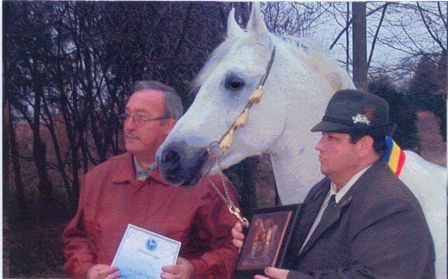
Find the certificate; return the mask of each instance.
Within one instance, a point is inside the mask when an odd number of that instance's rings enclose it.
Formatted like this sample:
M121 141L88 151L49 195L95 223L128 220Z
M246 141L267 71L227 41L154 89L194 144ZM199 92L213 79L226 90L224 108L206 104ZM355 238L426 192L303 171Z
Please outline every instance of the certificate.
M162 271L162 266L175 264L180 250L181 242L174 240L150 231L141 228L129 223L112 262L112 266L118 267L122 278L128 278L137 279L144 278L146 279L159 278Z

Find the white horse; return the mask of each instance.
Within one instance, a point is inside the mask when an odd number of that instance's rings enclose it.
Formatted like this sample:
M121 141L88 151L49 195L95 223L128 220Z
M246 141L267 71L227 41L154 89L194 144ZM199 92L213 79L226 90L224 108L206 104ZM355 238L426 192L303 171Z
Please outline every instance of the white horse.
M321 120L331 95L336 91L345 88L354 88L352 81L346 72L339 68L335 62L319 54L292 45L269 33L259 11L254 8L245 31L235 21L233 8L228 19L227 38L213 53L195 81L200 88L194 102L185 115L181 118L157 153L158 162L162 173L167 180L175 184L184 185L194 184L201 176L218 172L222 168L226 168L250 156L265 153L270 154L278 191L282 204L302 203L311 186L321 179L317 152L314 147L318 140L319 134L310 132L311 127ZM436 269L438 278L446 278L446 232L447 228L446 175L445 169L428 162L413 152L406 151L407 160L400 177L413 192L421 203L435 243L436 251ZM250 95L256 88L260 80L265 73L274 47L276 51L271 70L264 86L264 94L260 103L253 105L249 111L249 120L246 126L235 131L233 143L220 159L220 164L208 156L207 149L213 142L219 141L242 111Z

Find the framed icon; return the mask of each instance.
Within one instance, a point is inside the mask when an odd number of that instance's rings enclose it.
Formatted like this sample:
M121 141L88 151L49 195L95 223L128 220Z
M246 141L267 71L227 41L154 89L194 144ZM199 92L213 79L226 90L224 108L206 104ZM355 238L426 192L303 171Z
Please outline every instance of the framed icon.
M299 214L300 204L285 206L259 209L255 211L249 226L236 268L235 275L236 278L246 278L246 276L252 276L255 274L264 274L264 268L270 266L283 267L287 249L291 238L294 225L297 221Z

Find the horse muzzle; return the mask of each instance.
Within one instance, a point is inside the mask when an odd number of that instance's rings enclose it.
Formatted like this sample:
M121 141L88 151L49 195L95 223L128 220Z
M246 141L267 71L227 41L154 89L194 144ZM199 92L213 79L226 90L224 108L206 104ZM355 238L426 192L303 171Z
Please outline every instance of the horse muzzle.
M160 172L163 178L168 182L174 185L183 186L193 186L197 184L202 175L202 169L204 164L208 158L208 153L206 148L196 148L187 145L185 141L173 142L158 152L157 159Z

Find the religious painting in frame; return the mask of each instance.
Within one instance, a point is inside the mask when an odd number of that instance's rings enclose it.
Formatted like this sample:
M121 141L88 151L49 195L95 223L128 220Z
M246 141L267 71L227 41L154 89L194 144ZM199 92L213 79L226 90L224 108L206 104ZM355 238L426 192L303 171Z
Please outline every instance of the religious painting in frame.
M287 248L291 238L294 225L297 221L299 214L300 204L286 206L257 209L252 217L249 227L246 234L245 241L241 250L235 273L235 278L249 278L256 274L264 274L264 269L269 266L282 267L284 263Z

